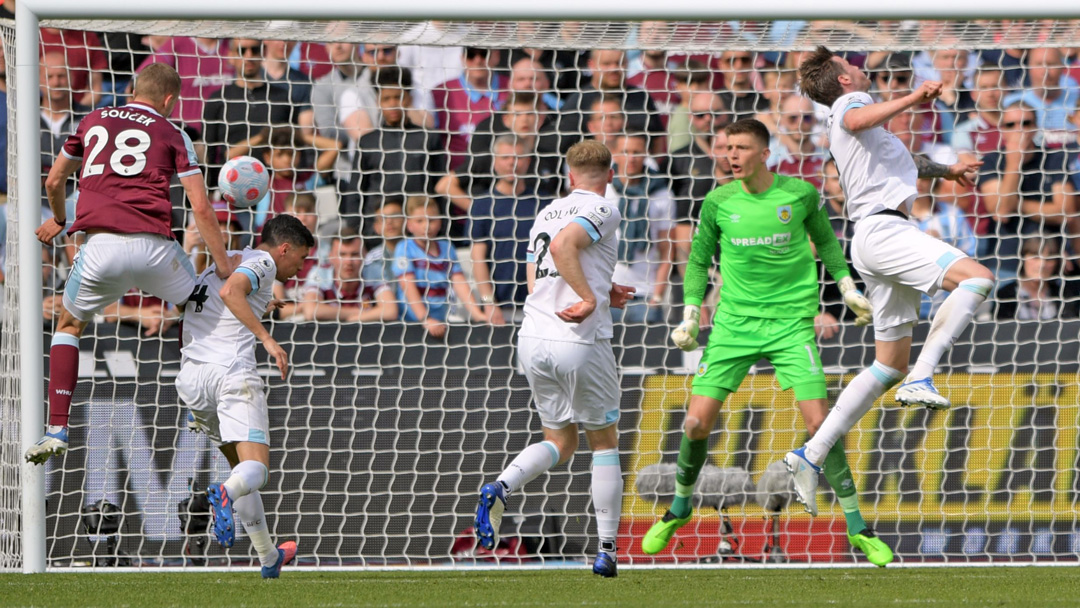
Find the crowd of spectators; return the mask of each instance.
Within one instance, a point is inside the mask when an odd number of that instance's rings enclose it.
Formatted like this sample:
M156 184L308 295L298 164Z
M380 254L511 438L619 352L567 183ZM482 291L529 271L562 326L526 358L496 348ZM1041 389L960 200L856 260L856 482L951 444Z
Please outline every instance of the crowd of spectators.
M126 102L134 74L153 61L177 68L184 87L172 119L192 137L213 190L218 168L234 155L254 155L268 166L273 179L268 197L252 210L219 208L218 216L234 247L253 245L264 220L279 212L298 215L318 236L319 245L297 279L275 291L287 304L275 314L294 321L381 322L397 319L423 323L434 337L443 335L447 322L510 323L520 320L525 296L525 252L532 221L547 203L569 191L561 155L580 139L596 139L612 150L615 176L607 196L623 215L616 280L638 290L618 321L629 324L662 324L677 316L683 270L701 203L708 191L731 180L723 127L740 118L757 117L771 129L769 167L818 185L837 234L845 244L851 235L835 165L828 159L824 109L799 94L795 75L801 53L729 51L686 55L660 49L678 25L647 21L634 27L642 51L456 47L388 44L306 43L241 38L226 40L41 30L41 163L44 176L64 141L91 108ZM1046 46L1032 49L968 50L940 46L927 52L847 52L847 58L872 74L872 95L881 101L903 96L927 78L945 83L938 100L901 114L885 126L915 153L946 163L961 157L983 162L974 189L922 179L911 217L923 230L953 244L991 267L999 278L996 303L981 314L1026 321L1076 317L1080 270L1080 83L1080 49ZM829 28L879 44L884 33L858 24L778 22L763 31L733 29L734 34L789 43L802 32ZM175 228L197 269L207 261L177 189ZM168 310L135 294L109 315L122 320L133 318L131 306L147 308L147 332L167 327ZM46 250L56 286L78 243ZM825 317L821 334L829 335L836 318ZM73 180L69 196L77 214L77 188ZM942 39L943 25L924 24ZM933 315L935 302L925 301L924 316ZM429 24L428 34L453 24Z

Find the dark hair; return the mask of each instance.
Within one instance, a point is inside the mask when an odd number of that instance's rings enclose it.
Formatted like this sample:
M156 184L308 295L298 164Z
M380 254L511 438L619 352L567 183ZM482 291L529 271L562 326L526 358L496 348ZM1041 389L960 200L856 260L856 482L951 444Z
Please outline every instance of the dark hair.
M377 92L385 88L398 88L406 90L411 90L413 85L411 71L407 68L403 68L396 65L380 66L376 71L372 80L374 88Z
M724 132L729 136L745 134L753 136L763 147L768 148L770 141L770 134L768 129L765 124L756 119L750 118L744 118L733 123L725 127Z
M604 92L596 96L588 108L582 108L583 111L587 110L591 113L599 113L599 109L601 109L604 103L613 102L618 103L621 111L624 106L624 95L620 92Z
M678 70L674 73L677 82L684 83L691 85L706 85L712 81L712 74L708 65L696 59L689 59L684 67Z
M843 93L843 88L838 79L844 72L842 66L833 59L836 55L826 47L820 45L808 57L803 60L799 67L800 88L811 100L830 107Z
M297 217L287 214L278 214L264 224L261 235L261 242L273 247L284 243L311 248L315 245L315 238L308 229Z
M507 108L518 105L527 105L533 108L537 107L539 103L539 97L534 91L512 91L508 100L504 107Z
M340 232L332 237L331 242L340 244L349 243L355 240L361 240L357 231L348 227L343 227Z
M486 58L489 54L489 49L480 47L465 47L464 51L464 55L467 60L471 60L477 57L482 57Z
M389 205L399 205L404 211L405 203L405 197L398 195L389 195L382 198L375 210L380 211Z
M273 128L268 141L269 145L271 149L290 149L295 150L302 146L297 133L293 128L287 126Z

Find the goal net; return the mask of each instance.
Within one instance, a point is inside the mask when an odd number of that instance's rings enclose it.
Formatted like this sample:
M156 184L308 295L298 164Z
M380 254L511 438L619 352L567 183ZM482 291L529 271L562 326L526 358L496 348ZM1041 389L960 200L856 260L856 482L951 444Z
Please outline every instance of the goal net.
M577 140L598 139L614 152L616 181L608 196L622 212L620 270L639 295L616 324L615 348L623 389L618 423L625 492L618 546L621 562L644 565L737 562L851 564L843 511L823 482L817 519L803 513L774 464L808 437L791 393L782 391L765 360L758 364L724 407L710 443L709 483L701 483L699 513L670 550L651 558L640 551L640 538L667 504L690 385L701 354L674 350L667 336L681 317L682 274L704 193L731 179L722 127L737 118L758 117L772 132L770 167L816 184L845 248L851 243L838 178L823 144L826 110L799 96L795 73L801 53L825 43L868 71L879 100L903 95L927 79L945 83L940 100L899 115L885 126L914 152L948 164L959 158L984 162L974 189L924 180L913 213L921 228L984 262L998 277L995 294L944 361L934 380L955 405L947 412L899 409L887 395L844 440L864 517L905 563L1074 562L1080 547L1077 513L1080 411L1077 391L1080 269L1080 112L1080 29L1077 22L541 22L45 21L40 35L41 115L14 106L14 21L1 25L7 69L8 117L4 319L0 376L0 570L20 566L20 409L46 407L20 399L20 338L43 331L46 354L80 236L59 240L31 259L19 259L18 245L44 218L17 214L17 176L15 124L40 121L42 177L80 118L95 107L127 103L133 76L148 61L168 61L180 71L184 87L173 120L192 136L214 197L219 166L230 157L249 154L265 162L273 176L270 195L250 210L219 206L217 218L233 247L250 245L268 216L294 212L316 231L319 245L303 277L278 291L287 305L268 324L292 359L285 381L258 352L270 406L271 479L262 492L273 537L298 541L301 566L574 565L596 551L587 453L539 478L513 497L496 552L478 551L470 533L478 489L543 434L515 356L528 230L543 205L568 190L562 156ZM133 293L95 318L81 342L80 376L72 407L71 451L45 465L48 566L249 566L258 561L244 536L226 553L208 535L204 489L227 476L229 466L204 435L190 431L173 383L180 367L175 310L144 294ZM469 286L467 299L433 277L425 295L433 313L445 301L449 329L442 338L408 319L393 261L418 227L404 218L418 196L433 200ZM823 272L822 314L815 320L832 399L873 358L873 335L846 315L835 287ZM40 271L45 277L41 326L19 326L18 273ZM173 228L198 269L207 262L180 189L176 188ZM78 215L78 183L71 180L68 218ZM922 302L922 319L932 318L941 296ZM917 353L930 323L922 321L914 333Z

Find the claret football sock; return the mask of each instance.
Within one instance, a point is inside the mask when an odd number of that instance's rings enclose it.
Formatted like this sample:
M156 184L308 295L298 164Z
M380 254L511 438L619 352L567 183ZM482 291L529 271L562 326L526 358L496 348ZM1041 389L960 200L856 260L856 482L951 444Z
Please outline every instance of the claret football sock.
M78 377L79 355L79 337L63 332L56 332L53 337L50 349L48 394L49 406L49 425L63 427L68 425L70 406Z

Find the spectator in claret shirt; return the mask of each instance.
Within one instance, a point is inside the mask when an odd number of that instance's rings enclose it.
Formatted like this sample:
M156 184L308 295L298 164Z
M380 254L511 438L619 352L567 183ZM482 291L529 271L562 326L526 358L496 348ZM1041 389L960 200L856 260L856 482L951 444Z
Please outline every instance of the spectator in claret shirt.
M458 77L444 82L432 91L436 128L448 134L448 149L451 155L449 167L455 169L465 162L470 139L477 125L494 112L502 108L509 93L503 78L493 70L498 61L499 51L468 46L463 52L464 72Z
M526 275L526 253L530 231L538 212L549 200L541 201L530 187L530 181L526 177L530 162L525 145L509 133L496 137L492 146L495 179L488 194L476 198L470 209L470 225L472 270L483 311L493 322L514 317L515 307L522 308L528 293Z
M68 69L69 84L74 102L80 105L93 108L104 95L104 79L109 69L109 58L98 35L92 32L49 28L40 28L40 47L42 56L52 53L59 53L65 57L65 64Z
M1001 137L998 127L1002 107L1003 89L1004 83L1002 71L995 67L983 67L978 70L974 78L974 87L971 93L974 109L968 113L966 118L956 125L951 143L954 150L961 156L968 155L964 160L969 162L985 155L998 151Z
M564 151L581 139L584 129L581 128L598 99L610 99L617 95L621 97L622 105L620 112L624 117L627 131L645 134L650 138L649 148L655 157L666 152L666 130L660 114L648 93L639 87L629 85L625 80L626 66L625 53L620 50L592 50L588 64L592 74L591 80L576 94L569 98L563 109L559 130L563 134L562 149Z
M380 283L365 283L361 274L363 257L362 240L355 232L346 229L332 239L329 254L329 264L318 268L310 274L304 286L304 293L301 308L306 320L327 321L331 320L345 323L387 321L396 318L398 310L390 286Z
M204 123L203 138L207 146L208 183L216 186L217 170L229 159L243 155L250 155L267 144L272 128L293 124L299 110L291 105L288 88L276 83L268 83L263 68L263 45L259 39L233 39L230 44L230 62L236 71L236 80L216 92L207 100L203 115Z
M791 95L783 102L777 128L772 137L768 165L771 170L779 174L791 176L810 182L820 189L822 184L821 172L826 153L820 144L822 135L817 123L813 103L807 97Z
M164 63L176 69L181 78L181 93L171 117L197 132L203 132L203 103L233 79L234 69L228 59L230 55L230 41L207 38L174 37L166 40L159 46L155 48L154 53L139 66L138 71L153 63Z
M667 63L667 54L662 45L670 40L671 29L668 23L663 21L644 21L639 24L638 37L638 46L648 49L643 51L637 60L631 63L627 84L646 90L664 119L681 101L675 76L669 69Z

